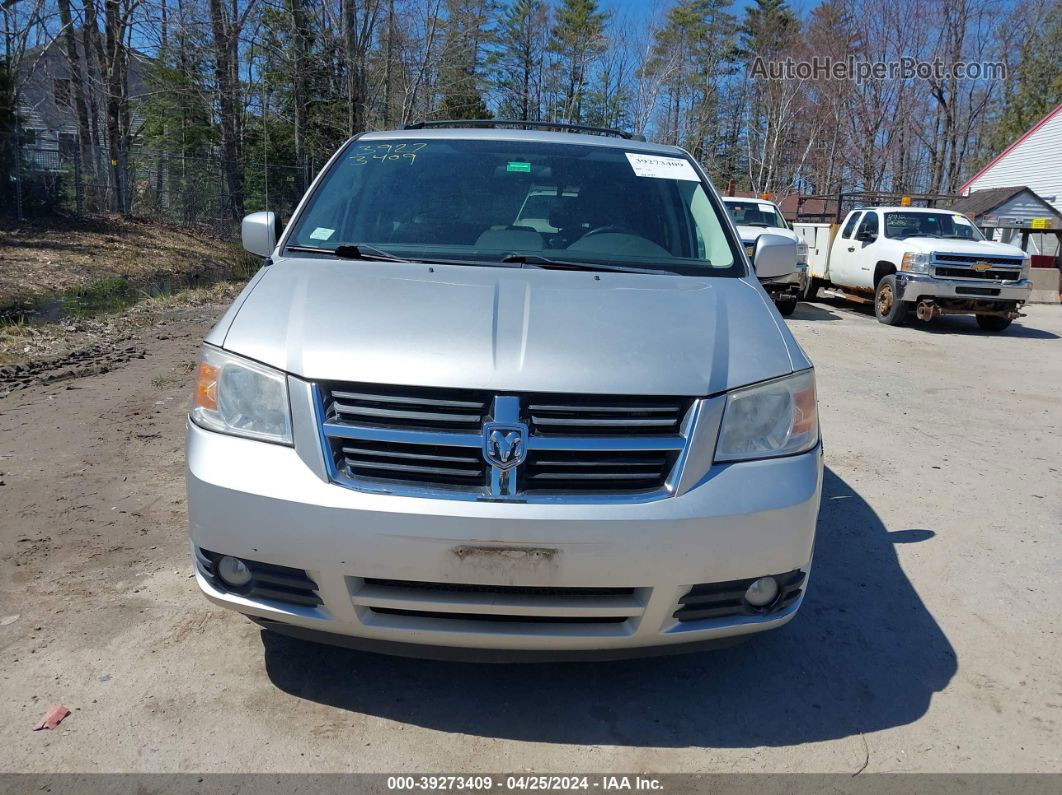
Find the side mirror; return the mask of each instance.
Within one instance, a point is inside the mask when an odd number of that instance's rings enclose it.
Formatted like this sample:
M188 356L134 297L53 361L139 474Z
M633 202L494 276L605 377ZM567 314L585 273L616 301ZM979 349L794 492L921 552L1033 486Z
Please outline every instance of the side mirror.
M241 227L242 246L249 252L264 257L268 257L272 254L280 235L281 228L278 216L274 212L265 211L249 214L243 219Z
M797 244L789 238L774 234L763 234L757 239L753 258L754 271L757 277L763 279L780 277L795 272L797 268Z
M861 230L857 235L857 239L861 241L870 243L875 242L878 236L877 233L869 230Z

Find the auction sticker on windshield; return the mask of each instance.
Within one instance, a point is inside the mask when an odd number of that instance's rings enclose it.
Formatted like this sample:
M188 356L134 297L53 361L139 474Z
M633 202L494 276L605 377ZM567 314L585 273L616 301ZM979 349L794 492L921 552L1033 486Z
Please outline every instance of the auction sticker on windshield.
M637 176L642 177L699 181L699 177L688 160L681 158L634 153L626 152L626 156Z

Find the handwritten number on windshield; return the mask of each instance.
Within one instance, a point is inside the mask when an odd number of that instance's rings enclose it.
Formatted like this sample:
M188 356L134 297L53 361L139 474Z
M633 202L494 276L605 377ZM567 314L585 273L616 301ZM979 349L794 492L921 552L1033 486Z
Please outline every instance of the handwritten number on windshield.
M409 144L401 143L394 144L360 145L352 156L353 162L358 165L365 165L372 162L402 162L412 165L416 158L417 153L428 145L424 143L417 143Z

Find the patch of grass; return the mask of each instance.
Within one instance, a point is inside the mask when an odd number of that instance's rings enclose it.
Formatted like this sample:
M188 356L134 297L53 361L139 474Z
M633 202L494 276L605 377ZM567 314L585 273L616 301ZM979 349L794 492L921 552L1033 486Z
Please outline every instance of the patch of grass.
M0 328L58 322L71 318L88 318L120 312L144 301L152 301L154 307L185 306L224 298L236 286L236 293L261 264L260 259L240 263L241 274L227 274L220 278L217 274L173 276L165 275L156 280L135 286L125 277L109 278L66 293L41 297L12 307L0 308Z
M210 282L222 278L245 278L260 264L236 245L198 231L114 217L79 220L18 223L0 228L0 307L33 304L41 299L72 295L82 290L103 296L115 286L113 280L124 279L129 285L144 285L165 276L174 279L196 275L210 275Z

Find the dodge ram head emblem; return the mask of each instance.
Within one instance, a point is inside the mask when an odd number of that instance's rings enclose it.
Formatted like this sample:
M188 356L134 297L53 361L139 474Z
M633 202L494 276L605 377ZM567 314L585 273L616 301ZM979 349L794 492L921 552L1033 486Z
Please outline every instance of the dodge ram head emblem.
M486 461L493 466L503 471L511 469L517 466L525 460L527 453L527 426L521 423L486 423L483 428L483 454Z

